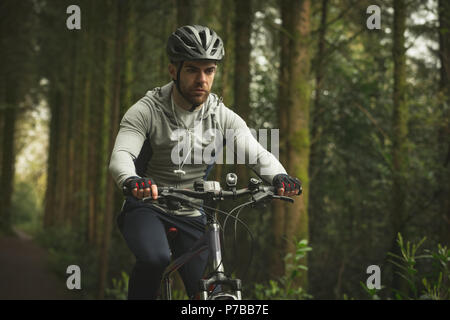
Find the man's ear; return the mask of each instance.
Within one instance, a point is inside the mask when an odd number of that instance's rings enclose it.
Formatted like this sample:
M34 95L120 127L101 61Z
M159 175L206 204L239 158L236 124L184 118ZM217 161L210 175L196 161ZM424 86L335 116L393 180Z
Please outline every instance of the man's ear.
M176 66L172 63L169 63L168 68L169 73L173 81L174 80L175 80L177 76L177 70Z

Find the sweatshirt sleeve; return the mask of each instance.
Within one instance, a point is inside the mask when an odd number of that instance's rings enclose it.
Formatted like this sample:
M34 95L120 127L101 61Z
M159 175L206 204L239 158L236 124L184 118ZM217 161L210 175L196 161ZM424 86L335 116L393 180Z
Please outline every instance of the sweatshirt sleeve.
M143 102L138 102L131 107L130 107L122 118L111 156L109 166L109 171L111 174L118 187L121 188L125 180L131 176L137 176L134 161L138 156L150 127L150 113L148 107Z
M286 174L286 170L276 157L262 146L255 138L252 134L245 121L237 114L222 104L220 108L221 120L226 140L227 152L227 158L229 157L228 152L231 148L237 156L237 164L245 164L255 172L260 177L268 183L271 184L275 175L282 173Z

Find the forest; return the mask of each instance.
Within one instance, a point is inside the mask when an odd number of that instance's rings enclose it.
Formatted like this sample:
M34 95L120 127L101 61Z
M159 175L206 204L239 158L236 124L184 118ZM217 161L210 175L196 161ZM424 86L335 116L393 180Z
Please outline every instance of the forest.
M225 58L219 63L212 91L222 98L224 104L242 117L251 129L279 129L279 158L288 173L302 180L303 194L292 204L276 201L264 208L253 208L239 214L248 227L228 228L224 240L226 270L242 280L246 299L424 299L449 300L450 292L450 1L441 0L144 0L2 0L0 6L0 239L24 232L49 252L48 265L65 287L68 265L78 265L82 272L82 290L74 290L78 299L126 299L127 284L135 259L115 224L125 198L107 169L121 119L127 110L148 91L171 82L166 51L167 38L180 26L194 24L209 26L222 38L225 46ZM216 164L208 179L224 183L226 173L237 172L241 188L256 174L244 165ZM175 298L186 299L181 279L175 278ZM7 288L0 282L0 293Z

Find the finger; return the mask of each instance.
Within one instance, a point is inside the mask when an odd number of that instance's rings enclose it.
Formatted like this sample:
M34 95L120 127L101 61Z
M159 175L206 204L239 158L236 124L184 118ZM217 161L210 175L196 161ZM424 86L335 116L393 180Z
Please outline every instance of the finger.
M146 188L144 190L144 196L145 198L150 197L151 193L150 187Z
M153 184L151 186L151 191L152 197L155 201L156 200L158 196L158 192L157 185Z
M144 195L144 189L139 189L138 192L138 199L142 199Z
M132 195L135 197L137 197L137 188L133 188L135 189L132 189Z
M278 194L279 196L283 196L284 194L284 188L279 188L278 190Z

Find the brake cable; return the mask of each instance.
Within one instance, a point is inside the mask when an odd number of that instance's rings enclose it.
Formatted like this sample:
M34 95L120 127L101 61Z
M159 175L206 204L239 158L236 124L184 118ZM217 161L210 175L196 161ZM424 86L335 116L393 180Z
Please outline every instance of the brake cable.
M201 210L201 209L205 208L215 212L224 214L226 217L222 226L220 222L217 218L213 217L213 221L217 223L222 231L222 243L224 243L225 231L226 223L229 217L235 220L235 224L234 247L237 242L237 223L239 222L245 229L250 237L250 257L244 272L244 277L249 269L251 262L253 258L253 248L254 238L247 224L237 217L242 209L247 206L256 202L255 200L249 201L239 205L228 212L215 208L205 205L201 205L187 199L183 197L182 201L187 205L195 209ZM182 221L200 230L204 231L204 225L199 226L201 223L188 222L185 220ZM226 248L222 247L222 259L216 268L213 272L215 272L223 262L225 255L225 249ZM233 217L233 211L239 210L237 214Z
M237 226L236 222L242 220L238 218L238 217L243 208L254 203L254 201L252 200L238 206L234 208L230 211L230 214L239 209L239 210L233 218L235 219L235 231L234 229L235 235L235 244L237 241L236 237L237 233ZM254 239L253 235L247 227L247 229L251 239L250 244L250 250L249 259L246 268L244 269L243 276L245 277L250 267L251 263L253 259Z
M253 203L253 200L252 202L248 202L235 208L228 213L228 212L215 208L210 207L205 205L202 206L198 204L190 204L194 207L203 207L223 214L234 219L236 220L234 221L241 223L249 235L251 239L250 244L251 242L250 258L249 262L246 268L247 269L248 269L252 259L253 251L253 246L254 238L247 224L240 219L232 215L232 212L249 204ZM224 234L225 228L224 230L225 225L222 226L216 219L215 220L219 225L222 230L222 242L224 243L223 238L224 240ZM222 252L222 256L223 254L222 261L217 265L219 266L221 265L223 260L224 260L225 254L225 248L221 246ZM213 271L217 271L218 266L217 268Z

